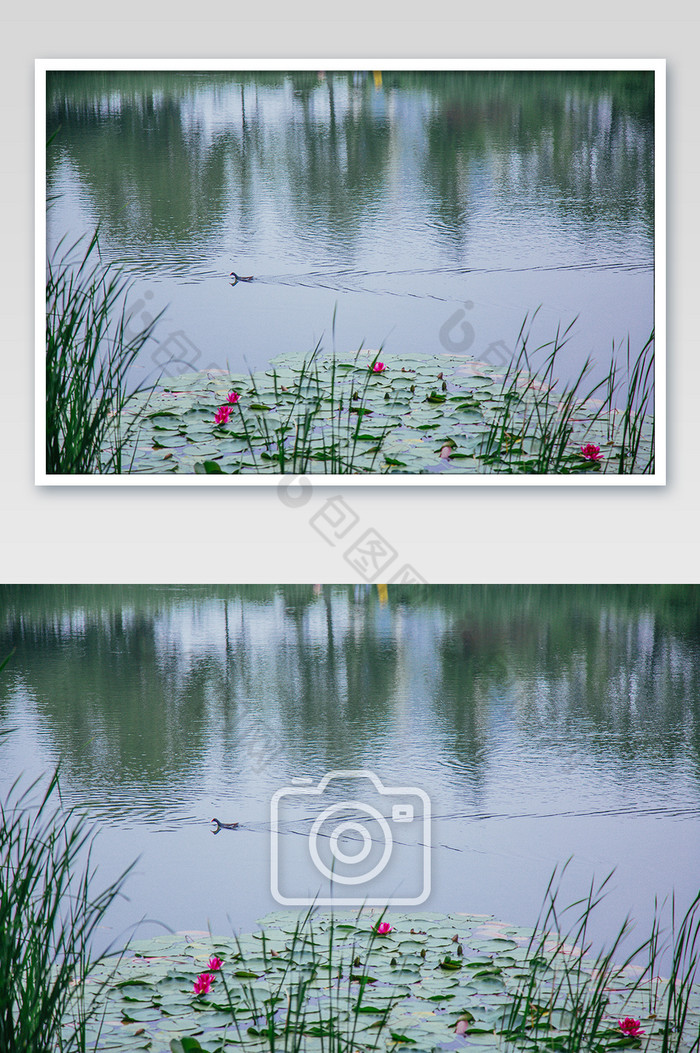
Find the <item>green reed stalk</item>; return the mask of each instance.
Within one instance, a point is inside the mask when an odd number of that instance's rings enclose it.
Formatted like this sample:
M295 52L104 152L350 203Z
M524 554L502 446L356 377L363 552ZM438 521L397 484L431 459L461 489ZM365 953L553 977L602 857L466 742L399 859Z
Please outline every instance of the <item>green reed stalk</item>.
M335 955L335 929L333 917L326 935L327 950L319 944L312 922L313 907L296 922L287 951L285 964L281 966L279 957L269 954L264 933L262 937L264 976L270 985L270 997L260 998L253 983L247 983L238 997L222 976L239 1043L245 1042L246 1034L263 1039L270 1053L303 1053L310 1039L318 1041L322 1053L362 1053L379 1049L390 1013L401 997L390 999L372 1026L372 1036L358 1037L365 989L370 982L370 956L377 937L373 929L361 947L354 941L350 949L348 962ZM236 1007L242 1004L253 1017L253 1024L243 1034ZM245 957L239 945L240 966L245 967ZM317 982L323 976L323 994L319 993ZM296 957L304 965L294 965ZM360 952L365 960L359 965Z
M663 1030L662 1053L677 1053L685 1037L687 1047L687 1038L684 1034L692 988L697 979L700 968L700 894L699 892L683 917L677 931L675 921L675 903L673 903L671 936L673 949L672 954L671 976L666 987L666 1011ZM700 1048L700 1024L689 1048L690 1053L696 1053Z
M670 942L672 954L669 980L659 980L657 973L659 955L668 948L663 944L657 903L650 936L630 953L619 955L632 927L626 918L607 949L590 958L591 942L588 932L591 915L603 897L612 873L597 887L592 882L587 896L560 911L556 902L566 865L559 871L555 869L545 893L542 910L527 948L527 971L504 1018L503 1035L511 1046L534 1043L538 1050L592 1051L602 1053L609 1049L628 1045L641 1046L642 1038L627 1038L609 1021L611 992L624 990L628 999L641 990L647 1001L652 1030L645 1024L647 1046L652 1041L655 1020L661 1023L660 1050L664 1053L677 1053L682 1048L694 1053L700 1049L700 1035L686 1035L688 1012L700 966L700 894L694 899L676 930L675 915L672 919ZM570 929L563 926L564 915L576 909L581 911ZM558 1035L550 1039L547 1033L556 1014ZM638 969L631 980L629 967L634 963ZM659 1013L659 1003L665 1003L665 1013ZM636 964L639 960L647 960L643 969ZM624 1013L624 1002L619 1011Z
M131 431L122 429L121 414L136 391L126 394L126 379L129 368L153 332L157 319L130 336L126 299L130 286L112 265L103 265L100 256L98 234L96 230L86 245L82 238L66 250L62 241L47 264L46 381L46 470L48 474L96 474L122 471L122 453ZM76 249L82 257L75 261Z
M87 1047L87 1024L98 1017L97 1001L101 985L88 997L83 983L95 961L91 960L90 943L107 910L121 888L128 871L99 894L92 894L94 871L91 860L92 837L85 818L61 807L57 771L36 801L38 781L21 792L16 781L4 803L0 804L0 976L0 1053L38 1053L84 1051Z
M517 342L520 348L517 358L510 364L503 381L501 391L503 408L491 426L481 458L485 464L506 466L512 470L540 474L567 471L571 468L570 440L576 411L581 403L589 399L607 382L608 378L596 385L583 396L579 394L584 380L591 368L591 361L587 359L575 380L558 394L555 367L558 356L568 340L576 319L562 332L559 326L553 340L539 346L533 354L552 348L539 370L533 369L528 344L537 309L530 319L527 315L519 332ZM533 448L534 452L526 451L525 446ZM594 421L604 409L602 405Z
M627 345L627 374L629 378L623 415L623 429L620 444L619 473L630 472L634 469L638 457L643 423L646 416L653 407L654 335L653 330L634 364L631 363L629 341ZM650 466L653 471L654 442L652 437L652 446L649 461L645 468L645 472Z
M305 475L313 471L319 461L323 466L323 474L351 474L359 471L355 464L362 418L363 399L372 376L370 370L379 357L380 350L371 363L362 387L352 390L346 406L337 394L338 363L334 354L328 365L318 366L318 356L321 348L320 341L305 361L292 391L282 391L277 372L273 371L274 396L278 406L291 399L291 405L278 428L271 428L265 414L256 415L254 431L240 404L236 404L249 454L257 471L256 447L265 446L260 456L278 463L281 474ZM334 408L329 432L317 434L316 423L323 416L322 405L324 401L330 401ZM388 425L379 436L373 451L370 472L380 453L383 442L390 429ZM252 395L259 395L251 372Z
M619 378L620 369L614 347L610 368L603 379L591 387L586 387L585 382L593 363L588 358L574 379L559 391L555 368L558 357L568 340L575 320L562 332L558 327L554 340L537 347L534 355L551 348L542 366L534 370L528 345L537 311L530 317L526 316L517 338L518 355L509 365L501 386L502 407L491 424L480 457L487 468L537 474L578 472L590 469L572 449L571 438L578 415L584 406L589 412L594 397L599 398L598 409L586 419L589 430L602 416L608 420L607 440L616 442L620 424L615 422L615 398L624 382L625 407L621 419L622 431L617 469L618 473L632 473L637 466L644 422L653 401L653 333L634 362L631 358L628 339L626 381ZM653 433L649 459L642 469L643 473L654 472Z

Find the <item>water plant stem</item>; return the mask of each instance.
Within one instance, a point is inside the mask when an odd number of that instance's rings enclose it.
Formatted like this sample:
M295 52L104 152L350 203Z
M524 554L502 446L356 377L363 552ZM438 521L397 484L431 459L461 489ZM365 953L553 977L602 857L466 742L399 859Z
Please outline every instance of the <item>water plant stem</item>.
M126 302L129 285L115 268L101 262L97 229L88 240L81 239L66 249L63 240L48 261L46 289L46 474L77 474L120 473L125 467L121 454L129 438L129 429L122 428L123 409L139 389L127 392L127 374L137 356L152 334L159 317L132 333Z

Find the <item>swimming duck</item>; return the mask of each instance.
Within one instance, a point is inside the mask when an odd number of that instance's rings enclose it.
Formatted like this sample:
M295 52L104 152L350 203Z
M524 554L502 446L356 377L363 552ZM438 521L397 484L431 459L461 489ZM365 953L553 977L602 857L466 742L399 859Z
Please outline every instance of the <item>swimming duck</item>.
M222 829L234 829L238 828L239 824L238 822L230 823L224 823L215 818L210 821L217 826L213 831L214 834L216 834Z

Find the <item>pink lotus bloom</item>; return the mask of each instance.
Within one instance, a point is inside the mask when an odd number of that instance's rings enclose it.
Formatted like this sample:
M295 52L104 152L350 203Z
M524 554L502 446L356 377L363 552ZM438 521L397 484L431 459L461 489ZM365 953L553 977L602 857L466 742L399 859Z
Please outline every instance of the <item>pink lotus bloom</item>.
M220 969L223 963L221 959L216 956L211 956L209 962L209 968L212 972Z
M600 447L592 444L588 444L585 446L581 447L581 453L585 460L598 461L602 459L602 455L600 451Z
M234 404L238 402L240 398L240 394L234 391L233 391L228 394L227 399L228 404Z
M215 424L224 424L228 423L230 418L231 410L229 406L222 406L217 412L215 419Z
M377 924L375 931L380 935L384 935L389 933L393 931L393 927L387 922L382 922Z
M640 1029L640 1020L636 1020L630 1017L628 1017L623 1020L619 1021L619 1028L623 1033L625 1035L631 1037L637 1037L646 1033Z
M211 973L204 973L199 975L194 983L194 994L205 994L209 993L214 977Z
M371 367L374 372L382 372L386 370L386 365L381 362L375 362L373 366Z

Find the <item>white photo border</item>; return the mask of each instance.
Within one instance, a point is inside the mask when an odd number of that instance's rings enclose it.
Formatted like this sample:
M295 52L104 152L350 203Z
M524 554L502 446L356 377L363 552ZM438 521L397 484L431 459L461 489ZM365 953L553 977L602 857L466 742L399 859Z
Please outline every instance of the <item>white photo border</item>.
M46 76L53 71L200 71L307 70L323 67L326 71L360 69L444 71L653 71L655 92L655 184L654 299L655 362L655 471L653 475L574 475L392 474L334 475L314 474L306 478L315 485L370 486L597 486L664 486L666 482L667 419L666 332L666 59L565 59L363 58L323 59L313 58L180 59L147 58L62 59L35 59L35 486L276 486L297 484L299 477L279 474L201 475L99 475L54 475L46 473L46 386L45 363L46 329L45 292L46 270Z

